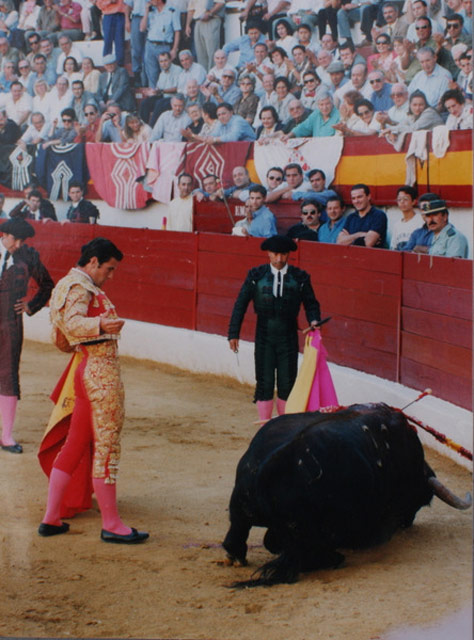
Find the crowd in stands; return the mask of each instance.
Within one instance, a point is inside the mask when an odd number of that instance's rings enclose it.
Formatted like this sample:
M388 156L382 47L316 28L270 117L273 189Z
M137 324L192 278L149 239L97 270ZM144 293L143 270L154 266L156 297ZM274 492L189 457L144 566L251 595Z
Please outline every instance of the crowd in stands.
M349 0L248 0L240 16L243 35L229 42L223 41L225 2L215 0L0 0L0 143L44 146L82 142L118 142L189 141L213 144L238 141L256 141L256 145L295 137L382 136L394 144L401 135L445 124L448 129L472 129L472 0L370 0L362 3ZM265 236L274 231L274 216L266 205L283 197L302 201L302 221L299 226L306 238L378 246L385 246L384 224L375 207L378 229L352 229L349 217L342 226L344 204L335 191L320 187L322 172L316 169L304 177L300 166L289 166L268 171L266 186L251 184L245 189L233 186L249 212L237 232ZM235 197L235 193L221 193L213 175L194 192L197 199ZM82 53L78 40L103 40L103 56L98 64ZM126 66L126 31L130 37L131 72ZM366 211L371 198L363 185L359 189ZM400 248L407 239L405 226L393 247Z

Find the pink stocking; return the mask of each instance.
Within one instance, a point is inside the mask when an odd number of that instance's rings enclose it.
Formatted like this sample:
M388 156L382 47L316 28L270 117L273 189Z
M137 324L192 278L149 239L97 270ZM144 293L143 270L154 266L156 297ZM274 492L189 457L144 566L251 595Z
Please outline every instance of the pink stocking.
M16 444L12 436L13 429L15 418L18 399L17 396L10 396L0 395L0 413L2 421L2 443L4 446L8 446Z
M276 403L277 405L277 411L279 416L285 414L286 405L286 401L283 400L277 397Z
M107 531L120 535L127 535L131 533L131 528L124 525L120 518L118 511L116 497L116 484L106 484L104 478L93 478L92 481L95 494L100 508L102 520L102 528Z
M62 524L60 517L61 506L63 497L71 479L71 475L55 467L53 467L50 474L46 512L42 522L48 524L59 526Z
M265 422L272 418L273 406L273 399L266 401L256 401L260 421Z

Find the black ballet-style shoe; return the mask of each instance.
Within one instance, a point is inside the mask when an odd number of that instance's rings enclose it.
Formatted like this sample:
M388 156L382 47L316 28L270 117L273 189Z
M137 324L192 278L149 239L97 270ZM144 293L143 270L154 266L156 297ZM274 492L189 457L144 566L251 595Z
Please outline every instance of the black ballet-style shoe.
M121 535L102 529L101 534L101 540L105 542L115 543L122 544L136 544L140 543L144 541L149 538L149 533L137 531L135 528L132 528L130 534Z
M40 523L38 530L38 534L44 537L48 537L68 532L70 525L67 523L63 523L59 526L45 523Z
M1 445L1 449L8 452L17 454L21 454L23 451L23 446L18 443L16 443L12 445Z

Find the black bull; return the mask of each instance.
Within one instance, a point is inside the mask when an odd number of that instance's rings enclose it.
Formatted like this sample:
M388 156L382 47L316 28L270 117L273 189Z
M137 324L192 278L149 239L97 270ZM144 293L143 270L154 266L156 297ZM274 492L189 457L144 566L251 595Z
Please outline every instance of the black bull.
M240 584L248 586L296 581L299 572L339 566L345 558L336 549L369 547L389 540L397 529L411 526L419 508L429 504L434 494L457 508L468 508L471 503L470 494L462 501L442 485L424 459L424 452L414 427L409 424L404 414L383 404L354 405L333 413L312 412L280 416L270 421L258 431L237 467L236 481L230 502L230 528L223 544L230 561L246 564L247 540L251 526L267 527L263 545L278 557L260 568L258 577Z

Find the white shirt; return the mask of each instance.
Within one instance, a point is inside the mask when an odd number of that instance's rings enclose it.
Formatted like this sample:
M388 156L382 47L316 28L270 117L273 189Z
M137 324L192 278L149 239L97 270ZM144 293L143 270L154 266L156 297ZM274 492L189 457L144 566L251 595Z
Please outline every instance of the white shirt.
M73 44L69 54L66 55L63 51L59 56L57 62L56 73L59 75L63 75L64 71L63 67L65 59L68 57L73 57L77 62L80 66L84 56L79 48Z
M7 113L7 117L19 124L23 118L24 114L32 111L33 103L31 96L28 93L24 92L22 96L18 101L14 102L11 94L7 95L5 102L5 108Z
M274 277L273 282L273 293L274 297L281 297L283 292L283 284L284 278L288 270L288 264L286 264L280 271L271 265L270 266L271 271ZM280 288L278 292L278 276L280 273Z

